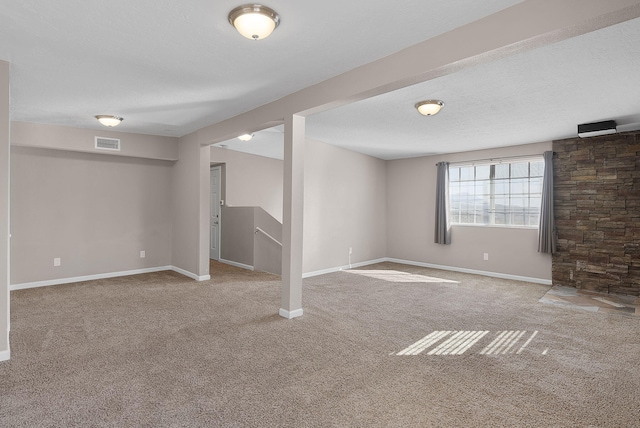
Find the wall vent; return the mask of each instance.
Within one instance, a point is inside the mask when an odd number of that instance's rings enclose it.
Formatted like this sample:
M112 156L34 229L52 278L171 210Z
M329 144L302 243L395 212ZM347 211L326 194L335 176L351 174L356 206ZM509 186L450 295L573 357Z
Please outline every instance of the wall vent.
M120 139L109 138L103 137L99 137L95 136L95 148L101 150L120 151Z

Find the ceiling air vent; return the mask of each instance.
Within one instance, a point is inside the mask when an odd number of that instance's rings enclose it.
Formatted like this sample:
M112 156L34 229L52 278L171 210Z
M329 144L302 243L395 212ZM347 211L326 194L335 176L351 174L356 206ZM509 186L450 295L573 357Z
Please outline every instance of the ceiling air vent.
M617 123L613 120L609 120L605 121L578 125L578 137L583 138L604 135L613 134L617 132Z
M95 136L95 148L98 149L103 150L120 151L120 139L100 137Z

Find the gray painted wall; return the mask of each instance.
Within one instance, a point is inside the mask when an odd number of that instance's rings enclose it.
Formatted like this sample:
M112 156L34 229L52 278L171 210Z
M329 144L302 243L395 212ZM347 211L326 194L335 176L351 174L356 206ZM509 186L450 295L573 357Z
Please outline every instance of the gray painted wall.
M40 281L171 265L171 199L172 162L27 147L12 146L11 151L11 233L11 285ZM53 260L61 257L61 266L53 267ZM140 258L140 250L146 251L146 258Z
M85 142L94 131L64 127L18 124L18 132L10 136L20 141L11 148L17 155L12 198L17 204L13 212L18 219L12 226L20 235L12 244L13 263L12 284L124 271L172 265L195 277L208 275L208 236L200 237L200 230L208 220L209 147L199 146L196 133L180 139L157 137L158 147L153 146L154 136L112 132L107 135L120 138L135 150L126 156L109 153L86 153L76 145ZM42 221L39 216L43 210L54 211L53 219ZM89 217L105 220L97 228L91 227ZM154 158L177 157L179 149L181 162L163 161ZM55 224L64 224L69 235L56 234L61 228ZM53 267L53 257L61 257L61 267ZM73 221L83 226L83 232L72 228ZM146 250L146 259L140 259L139 250ZM46 177L44 184L32 177ZM38 259L38 268L32 265L34 257ZM93 247L84 241L96 240ZM101 207L101 212L93 212L94 207ZM86 152L95 151L87 145ZM36 225L30 232L29 225Z
M215 164L220 163L225 163L224 186L223 197L227 206L260 206L278 221L282 222L283 192L283 161L234 151L216 147L211 147L211 163Z
M262 233L256 233L256 227L258 227L278 241L282 241L282 224L275 219L260 207L233 207L223 206L221 218L221 259L250 266L257 270L280 274L282 266L282 247Z
M254 207L231 207L223 206L221 212L221 230L220 255L221 259L238 263L250 266L254 266Z
M387 166L388 180L388 213L387 232L388 240L387 253L388 257L425 263L551 280L551 256L537 252L537 229L527 229L492 227L452 226L452 245L434 244L435 191L436 163L441 161L458 162L473 160L541 154L547 150L551 150L551 142L455 154L390 161ZM484 252L489 253L489 260L484 262L483 257Z
M99 130L19 122L11 122L11 144L15 146L23 146L58 149L93 153L101 152L95 148L95 136L120 139L121 151L110 151L105 153L115 156L125 156L164 160L177 160L178 154L178 138L118 132L107 128Z
M226 203L237 201L258 206L263 202L271 206L271 215L281 215L282 193L282 161L214 148L204 156L196 134L180 139L178 163L28 147L13 147L13 201L12 284L170 265L198 275L208 275L208 260L199 260L197 250L190 243L206 244L207 238L198 236L203 220L208 222L207 204L196 203L208 195L209 161L226 162ZM511 229L456 226L453 231L454 245L447 247L433 245L433 193L436 161L445 159L453 162L471 159L540 153L551 147L548 143L444 156L409 159L387 162L315 141L307 141L305 164L305 217L303 271L307 273L347 265L349 261L349 248L353 248L352 263L389 257L442 265L548 279L550 275L550 258L535 252L536 231L531 229ZM62 267L53 267L53 257L62 258ZM139 250L146 250L147 259L139 259ZM484 252L491 254L488 262L481 259ZM206 181L201 176L200 169L206 170ZM193 169L194 164L202 164L202 168Z
M282 269L282 246L277 243L262 233L254 233L254 266L255 270L263 271L281 275ZM257 207L254 211L254 225L262 229L281 244L282 240L283 228L281 223L261 208Z
M460 226L453 226L453 243L449 246L433 244L435 185L435 163L444 160L455 162L470 160L538 154L551 149L551 142L439 156L414 158L387 162L316 141L307 140L305 163L305 199L303 272L308 273L347 265L349 261L348 248L353 247L351 262L356 263L388 257L411 261L549 280L551 279L551 257L537 252L537 229ZM226 198L230 201L234 192L241 192L243 202L249 205L259 205L263 193L259 186L260 181L267 181L273 194L282 191L281 161L220 149L212 148L212 159L227 159L227 169L234 169L234 176L227 178L227 185L235 190ZM241 177L241 184L233 183L234 177ZM484 252L489 253L489 261L482 260ZM217 151L228 153L224 158Z
M172 256L173 266L179 269L184 273L199 280L207 280L209 275L209 221L210 177L209 146L201 146L198 134L193 133L179 139L178 148L178 159L173 168L173 179L171 185L173 202L172 235Z
M347 265L349 261L348 248L353 247L352 263L385 257L386 247L386 165L384 161L313 140L307 140L305 151L305 190L303 272L310 272ZM282 215L283 161L212 147L211 152L211 163L226 162L226 205L260 206L281 222ZM223 220L222 239L222 254L236 255L240 249L231 247L234 243L225 240L225 220ZM272 208L268 209L261 204L267 204ZM274 212L278 203L277 217Z
M173 170L172 192L173 202L172 235L172 255L173 265L188 272L196 274L198 267L198 259L197 248L193 246L198 242L199 222L198 210L200 206L197 170L194 166L199 164L199 153L196 134L192 134L179 140L179 159L175 164Z
M352 263L373 260L385 257L387 242L386 228L387 218L386 207L387 193L385 161L320 142L307 140L305 159L305 189L303 272L307 273L347 265L349 261L349 246L354 250L351 259Z

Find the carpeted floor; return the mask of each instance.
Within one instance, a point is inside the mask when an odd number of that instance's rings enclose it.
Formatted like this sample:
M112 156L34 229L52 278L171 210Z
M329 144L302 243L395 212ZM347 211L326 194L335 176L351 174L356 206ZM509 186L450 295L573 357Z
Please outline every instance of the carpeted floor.
M509 426L546 427L640 427L640 317L588 311L538 302L551 287L458 273L385 263L350 272L346 271L305 279L303 289L304 316L290 321L279 317L279 276L250 272L219 264L212 265L212 281L196 282L172 272L166 272L11 292L12 360L0 364L0 427L70 426L349 427Z

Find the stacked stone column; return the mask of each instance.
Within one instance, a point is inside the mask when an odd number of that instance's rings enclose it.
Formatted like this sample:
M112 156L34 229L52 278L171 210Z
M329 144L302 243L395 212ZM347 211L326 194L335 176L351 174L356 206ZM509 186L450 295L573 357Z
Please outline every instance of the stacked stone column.
M640 295L640 133L625 133L582 139L578 138L554 141L554 190L555 218L558 235L558 252L553 255L552 276L554 285L572 286L581 289L610 293Z

